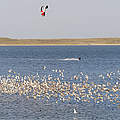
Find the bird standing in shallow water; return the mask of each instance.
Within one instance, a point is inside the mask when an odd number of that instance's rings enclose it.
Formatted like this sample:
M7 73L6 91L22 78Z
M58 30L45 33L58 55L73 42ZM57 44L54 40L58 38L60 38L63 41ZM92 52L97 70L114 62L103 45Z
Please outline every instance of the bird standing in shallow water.
M74 114L77 114L77 112L75 108L74 109Z

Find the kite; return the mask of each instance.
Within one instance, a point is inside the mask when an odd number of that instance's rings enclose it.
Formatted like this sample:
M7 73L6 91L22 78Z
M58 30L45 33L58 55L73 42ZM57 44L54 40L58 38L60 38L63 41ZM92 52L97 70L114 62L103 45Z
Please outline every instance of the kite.
M46 15L46 10L48 9L48 5L44 6L41 6L41 15L44 16Z

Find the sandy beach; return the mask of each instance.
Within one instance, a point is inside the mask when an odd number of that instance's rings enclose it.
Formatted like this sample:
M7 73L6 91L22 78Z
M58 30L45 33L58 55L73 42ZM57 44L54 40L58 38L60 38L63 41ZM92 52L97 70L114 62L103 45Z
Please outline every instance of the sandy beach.
M16 39L4 38L0 38L0 46L39 46L54 45L120 45L120 38L95 38L79 39Z

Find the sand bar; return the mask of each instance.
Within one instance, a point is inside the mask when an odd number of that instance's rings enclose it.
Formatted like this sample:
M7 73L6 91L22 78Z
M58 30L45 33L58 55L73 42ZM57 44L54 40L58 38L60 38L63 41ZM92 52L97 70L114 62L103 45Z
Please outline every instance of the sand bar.
M0 46L54 46L55 44L55 46L59 45L57 46L62 45L120 45L120 38L95 38L79 39L16 39L4 38L0 38Z

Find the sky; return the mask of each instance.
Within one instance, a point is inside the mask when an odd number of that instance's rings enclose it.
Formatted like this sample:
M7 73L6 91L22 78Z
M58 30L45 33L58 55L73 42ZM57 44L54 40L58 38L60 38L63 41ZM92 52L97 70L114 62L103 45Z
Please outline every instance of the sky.
M120 0L0 0L0 37L19 38L73 38L95 38L102 37L100 38L107 37L120 37ZM40 7L43 5L47 5L50 7L47 11L47 15L44 17L40 15Z

